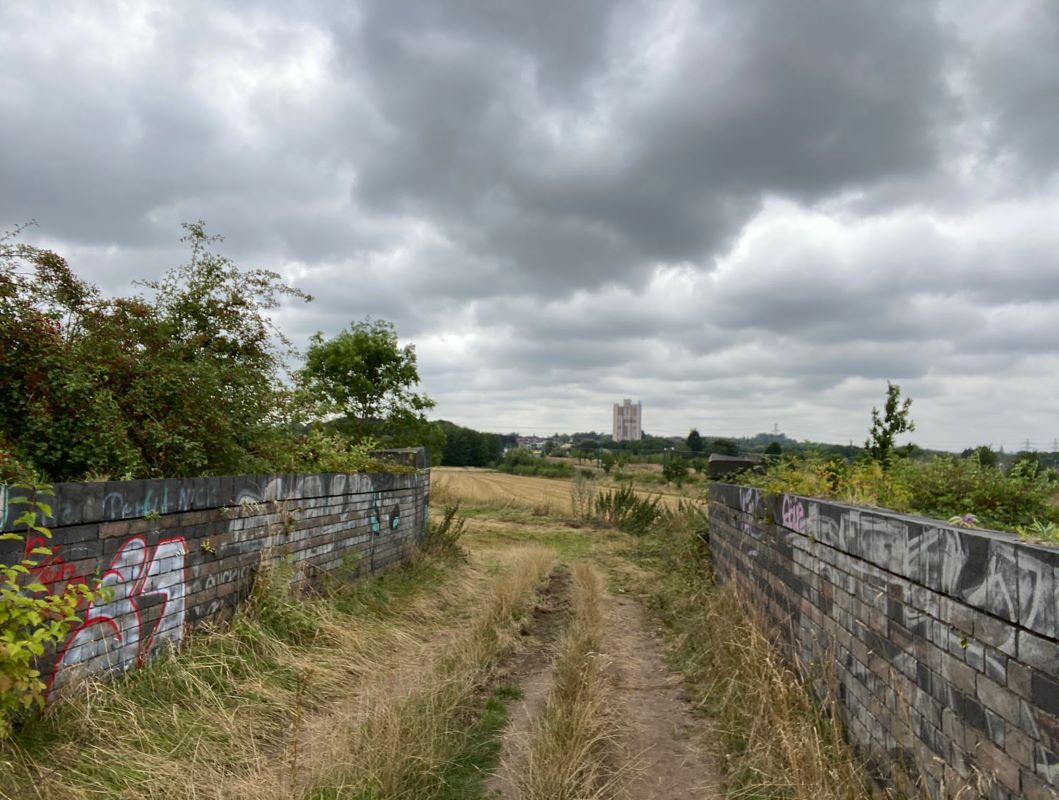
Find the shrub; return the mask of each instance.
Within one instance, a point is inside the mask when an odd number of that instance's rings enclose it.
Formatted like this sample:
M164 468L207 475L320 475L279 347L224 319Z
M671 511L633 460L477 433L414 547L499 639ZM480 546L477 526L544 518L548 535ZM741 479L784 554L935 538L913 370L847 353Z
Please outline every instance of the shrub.
M664 513L660 507L661 495L650 498L640 498L629 484L601 494L596 497L594 510L596 518L604 524L637 535L645 535Z
M68 582L60 594L55 594L37 580L34 570L42 564L37 556L51 556L51 547L31 547L19 562L10 566L0 564L0 739L6 738L15 722L27 715L36 706L43 706L46 689L36 665L37 660L64 642L72 627L81 622L76 613L80 603L90 604L97 593L85 583ZM27 531L0 533L0 540L24 541L27 535L38 534L50 540L52 531L37 522L52 516L51 506L37 498L42 495L52 495L52 488L46 485L16 484L13 488L27 493L10 499L10 505L23 505L29 509L14 522L12 527L24 525Z
M571 464L564 462L554 462L535 456L527 450L520 448L516 448L509 451L501 462L496 467L498 471L516 475L559 478L572 478L574 474L574 468Z
M766 474L744 473L736 481L777 493L788 492L802 495L836 499L854 504L881 507L943 519L970 514L976 515L979 526L1013 531L1036 522L1059 522L1059 510L1051 504L1059 481L1054 469L1039 470L1035 462L1027 460L1014 465L1008 476L992 466L982 466L977 460L938 456L925 464L902 458L892 460L888 469L881 462L865 460L853 462L811 456L804 458L786 457L769 466Z
M667 482L675 483L679 488L688 477L688 464L681 456L674 456L663 468L662 474Z

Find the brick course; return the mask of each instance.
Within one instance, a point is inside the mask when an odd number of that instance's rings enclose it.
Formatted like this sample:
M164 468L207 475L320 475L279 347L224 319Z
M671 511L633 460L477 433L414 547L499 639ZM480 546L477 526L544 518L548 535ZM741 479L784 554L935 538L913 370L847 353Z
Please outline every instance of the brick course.
M942 522L792 495L771 496L751 488L714 483L710 496L711 541L717 581L731 588L765 622L788 657L806 666L824 664L833 674L839 709L850 739L874 766L902 764L918 772L930 796L980 796L999 799L1059 797L1059 603L1054 589L1059 579L1059 550L1031 544L1003 533L955 528ZM981 777L986 783L979 789L971 789Z
M341 566L359 575L377 571L407 558L422 540L428 522L429 462L424 450L382 454L418 469L411 473L227 476L219 477L55 485L55 497L42 498L51 504L54 516L47 521L54 538L31 543L48 545L53 554L43 557L34 577L58 594L68 583L100 579L111 591L80 613L85 623L70 634L64 646L40 664L52 691L86 674L140 665L164 646L178 646L188 630L203 623L227 619L249 592L255 572L272 560L287 557L293 565L295 583L310 582ZM22 491L0 486L0 531L7 531L25 508L11 502ZM0 561L11 564L21 559L28 542L4 541L0 543Z

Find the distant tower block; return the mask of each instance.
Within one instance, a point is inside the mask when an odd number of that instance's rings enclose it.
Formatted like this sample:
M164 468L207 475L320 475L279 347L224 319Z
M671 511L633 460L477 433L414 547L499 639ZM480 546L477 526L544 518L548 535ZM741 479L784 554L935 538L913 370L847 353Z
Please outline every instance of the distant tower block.
M613 438L615 442L630 441L636 441L642 439L642 406L641 401L633 404L630 399L624 399L623 404L613 404Z

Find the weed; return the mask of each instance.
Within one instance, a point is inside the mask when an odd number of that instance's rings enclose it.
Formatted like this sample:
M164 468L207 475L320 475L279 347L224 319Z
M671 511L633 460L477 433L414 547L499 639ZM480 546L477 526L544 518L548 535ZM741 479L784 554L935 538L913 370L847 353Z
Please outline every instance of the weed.
M440 521L431 523L428 527L427 533L422 545L423 552L447 558L466 558L466 554L460 543L466 528L466 518L460 514L461 504L458 499L456 502L444 507Z
M1059 525L1054 522L1035 519L1029 524L1021 526L1016 526L1015 531L1020 537L1031 540L1053 544L1059 544Z
M577 470L570 484L570 496L571 512L576 519L590 519L593 511L595 492L595 486L584 470Z
M720 739L729 786L729 796L781 798L796 800L859 800L874 796L866 770L847 743L839 720L820 711L809 688L809 676L792 670L761 624L745 616L734 594L717 588L709 575L708 532L703 532L704 515L690 506L680 514L674 514L639 543L641 557L656 575L647 588L653 608L677 637L671 661L685 675L686 685L697 706L709 716Z
M646 534L651 527L663 514L663 510L660 506L661 496L641 498L628 484L600 494L595 499L595 517L604 524L638 536Z

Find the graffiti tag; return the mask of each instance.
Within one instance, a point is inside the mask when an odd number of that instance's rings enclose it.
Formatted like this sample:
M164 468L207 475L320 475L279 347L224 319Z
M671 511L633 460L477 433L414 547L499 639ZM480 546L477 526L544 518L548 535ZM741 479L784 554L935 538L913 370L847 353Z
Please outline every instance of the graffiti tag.
M70 637L58 655L48 690L67 684L77 671L77 667L102 656L106 667L126 668L141 665L154 645L164 641L177 646L183 638L185 617L185 590L184 561L186 546L184 538L179 536L161 540L153 549L143 536L134 536L124 542L101 578L101 593L85 610L83 623ZM146 610L160 604L156 621L145 625L142 618Z

